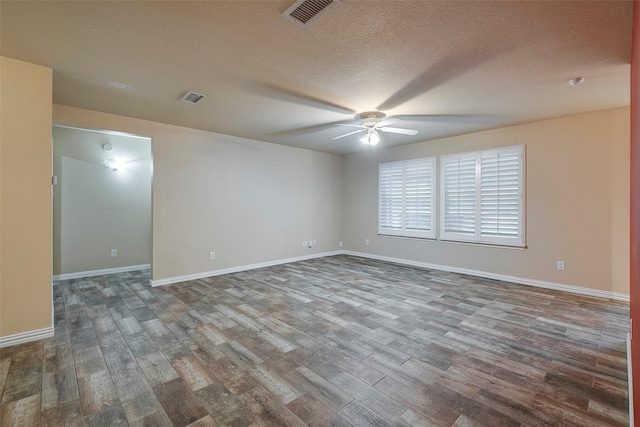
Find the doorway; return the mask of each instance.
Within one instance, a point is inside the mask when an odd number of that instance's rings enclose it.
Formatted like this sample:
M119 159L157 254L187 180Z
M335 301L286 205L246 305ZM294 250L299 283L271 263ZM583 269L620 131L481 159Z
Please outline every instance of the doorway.
M152 249L152 159L151 138L109 131L102 131L53 125L53 275L54 281L147 269L151 269Z

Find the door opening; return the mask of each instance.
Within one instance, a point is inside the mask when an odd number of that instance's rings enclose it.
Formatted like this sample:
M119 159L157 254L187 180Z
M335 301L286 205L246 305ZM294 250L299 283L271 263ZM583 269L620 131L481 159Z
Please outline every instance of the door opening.
M83 129L55 125L53 129L53 172L54 176L53 199L53 280L62 280L138 270L151 270L152 257L152 155L151 138L117 132Z

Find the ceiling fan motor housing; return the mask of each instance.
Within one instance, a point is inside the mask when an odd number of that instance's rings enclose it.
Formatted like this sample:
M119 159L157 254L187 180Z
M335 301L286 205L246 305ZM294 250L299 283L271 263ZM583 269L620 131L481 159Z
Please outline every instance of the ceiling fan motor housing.
M376 111L371 111L373 112L365 112L360 114L360 118L362 119L362 123L363 125L367 125L367 123L375 123L381 120L387 116L384 113Z
M377 123L381 121L385 116L385 114L381 112L374 111L372 112L367 112L360 114L361 124L371 132L376 129Z

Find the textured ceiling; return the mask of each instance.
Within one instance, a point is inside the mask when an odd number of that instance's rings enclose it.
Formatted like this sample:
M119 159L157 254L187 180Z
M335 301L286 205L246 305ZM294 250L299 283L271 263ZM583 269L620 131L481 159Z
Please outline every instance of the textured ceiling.
M575 113L628 105L632 15L632 1L552 1L548 2L448 1L377 1L343 0L304 28L280 16L294 1L124 2L82 1L4 1L0 2L1 55L51 67L54 71L54 102L67 105L328 152L351 153L364 149L357 135L337 140L330 139L349 130L334 123L352 123L358 113L381 109L387 116L402 115L405 120L392 126L418 129L416 137L383 133L381 146L404 144ZM194 106L177 101L189 89L209 95L201 104ZM568 86L567 79L583 75L587 80L578 87Z

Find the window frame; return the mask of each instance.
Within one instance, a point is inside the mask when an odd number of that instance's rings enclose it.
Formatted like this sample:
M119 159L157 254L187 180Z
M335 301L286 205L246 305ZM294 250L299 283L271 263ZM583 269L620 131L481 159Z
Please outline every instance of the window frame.
M436 203L437 199L436 195L437 189L437 165L436 156L428 157L391 162L380 163L378 170L378 234L384 236L402 237L426 239L436 239L437 227L436 217L437 213ZM407 168L418 164L423 163L429 164L430 168L430 181L428 184L430 188L429 206L429 230L423 230L407 229L407 205L406 201L407 193ZM401 167L403 176L402 181L402 224L401 228L395 228L383 227L382 223L383 197L383 169L390 168Z
M445 241L492 245L522 248L526 246L525 226L526 222L526 209L525 202L526 198L525 179L526 174L525 145L518 145L459 153L454 153L440 156L440 178L439 219L440 223L439 232L440 241ZM482 229L483 220L482 209L482 159L496 156L517 154L518 163L517 176L518 193L517 208L517 229L516 236L498 236L487 234L483 234ZM475 206L473 219L474 229L472 234L464 232L447 231L447 209L449 205L447 199L447 162L458 159L469 159L475 157L475 189L474 202Z

